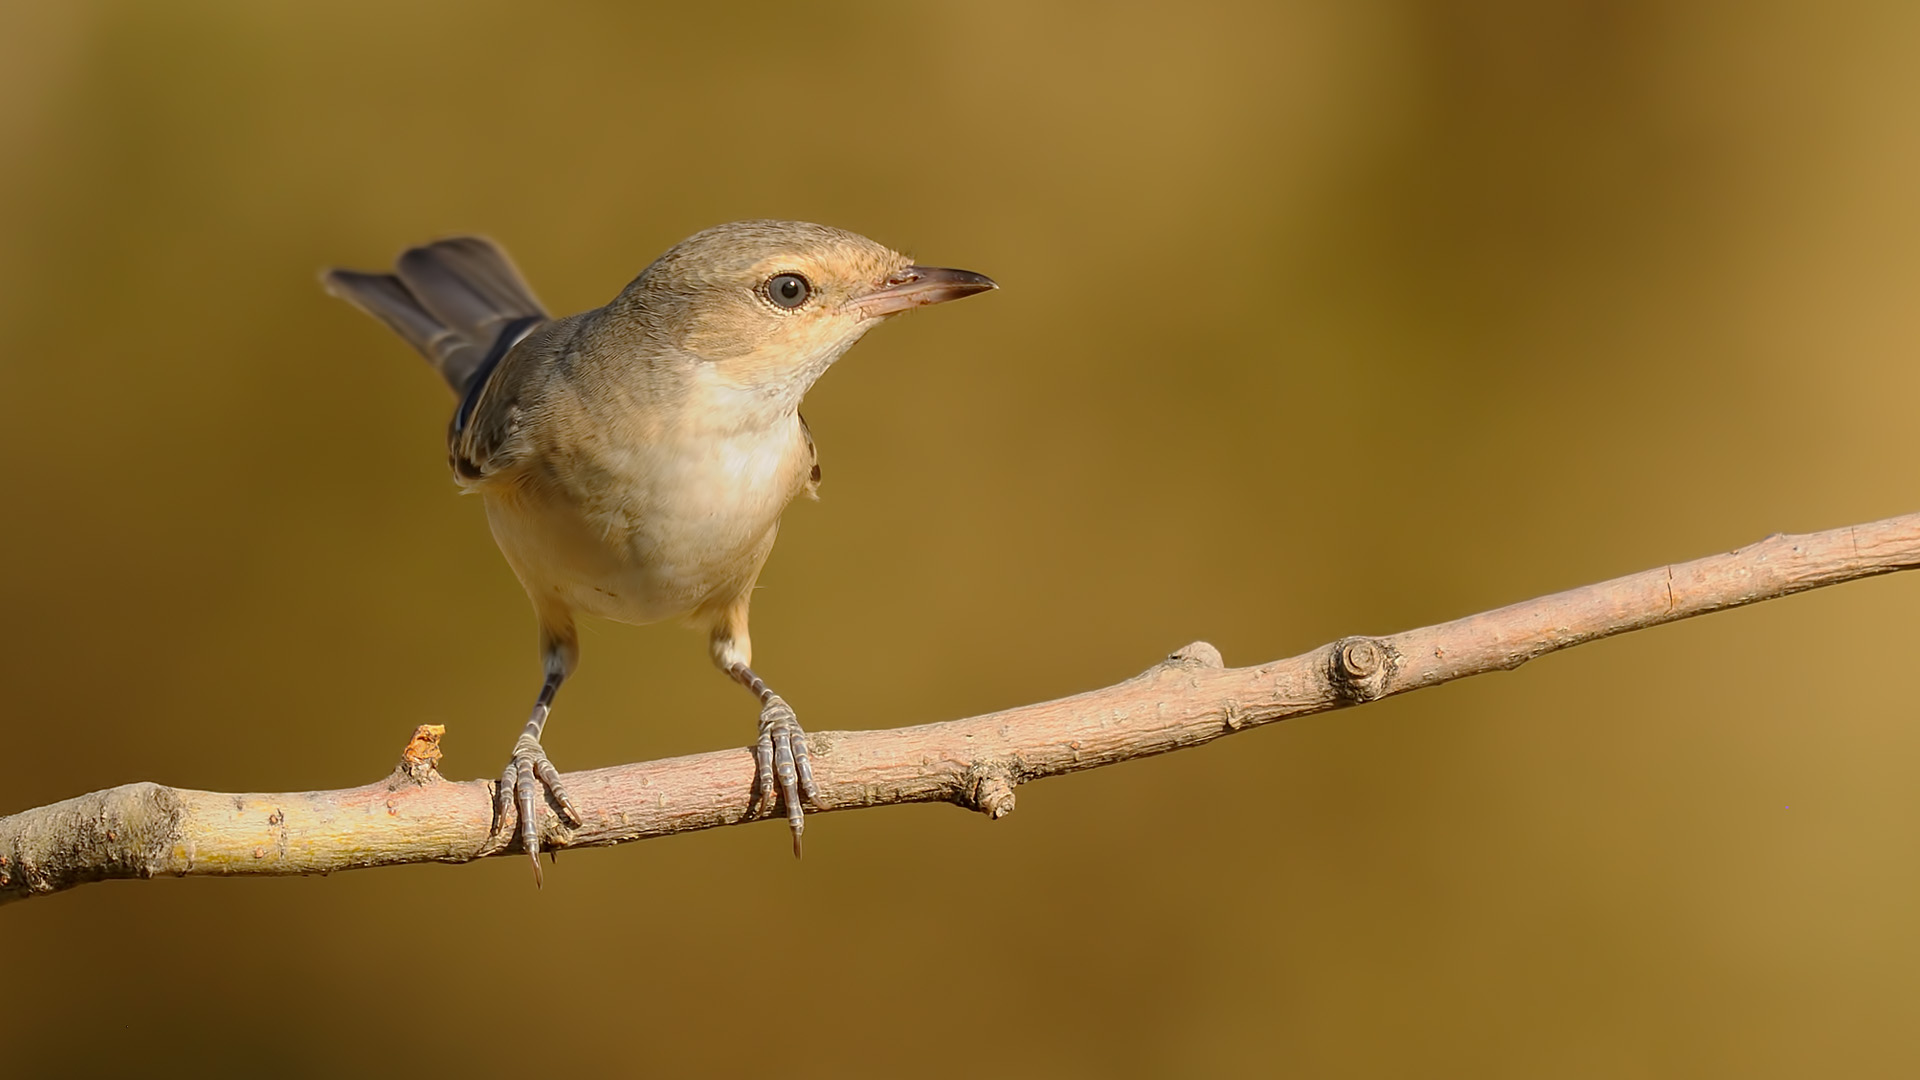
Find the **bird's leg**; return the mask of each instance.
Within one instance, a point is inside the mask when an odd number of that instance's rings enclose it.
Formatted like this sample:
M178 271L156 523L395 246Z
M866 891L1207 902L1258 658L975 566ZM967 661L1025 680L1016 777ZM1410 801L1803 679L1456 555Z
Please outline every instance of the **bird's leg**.
M555 695L577 660L577 646L570 623L563 628L543 626L542 642L546 675L530 717L514 747L512 755L496 790L496 829L505 829L517 810L520 839L533 864L537 886L543 877L538 860L537 795L543 786L569 821L576 826L585 822L562 785L558 770L553 766L539 741Z
M792 834L795 855L799 858L804 824L802 797L818 798L805 737L792 708L751 669L752 649L748 626L751 580L735 597L712 613L710 656L719 669L753 693L761 704L758 738L754 750L756 766L756 784L747 809L750 817L773 810L776 780Z
M726 672L757 697L762 704L758 740L755 747L756 786L749 813L756 813L772 808L776 778L791 830L796 858L800 856L804 823L802 795L809 799L817 797L805 736L791 707L744 663L734 663Z

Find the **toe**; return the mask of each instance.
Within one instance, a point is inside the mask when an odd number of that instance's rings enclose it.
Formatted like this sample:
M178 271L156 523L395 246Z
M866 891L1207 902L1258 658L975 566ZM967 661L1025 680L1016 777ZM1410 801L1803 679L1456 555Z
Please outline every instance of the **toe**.
M495 835L510 835L513 827L515 786L517 771L514 763L510 761L503 772L496 790L495 807L496 822L494 828Z
M792 732L792 750L797 773L799 790L810 801L818 798L818 790L812 772L805 733L795 725Z
M570 823L576 826L583 825L584 820L562 784L557 769L543 756L534 762L535 773L540 782L551 795Z
M749 815L755 817L771 808L774 797L774 747L770 730L763 726L754 749L755 767L755 786L749 804Z
M789 822L797 837L801 828L802 812L799 794L791 729L781 728L773 733L775 771Z
M516 780L515 791L519 820L519 829L523 847L535 859L536 871L539 843L536 818L536 777L531 762L524 758L518 758L515 763Z

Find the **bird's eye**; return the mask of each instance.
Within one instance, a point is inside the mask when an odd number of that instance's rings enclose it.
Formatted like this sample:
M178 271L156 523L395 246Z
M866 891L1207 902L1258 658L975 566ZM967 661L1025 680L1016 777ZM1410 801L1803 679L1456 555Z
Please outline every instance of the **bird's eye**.
M794 309L804 305L811 295L811 286L804 277L793 273L782 273L771 278L766 282L765 291L768 298L777 306L784 309Z

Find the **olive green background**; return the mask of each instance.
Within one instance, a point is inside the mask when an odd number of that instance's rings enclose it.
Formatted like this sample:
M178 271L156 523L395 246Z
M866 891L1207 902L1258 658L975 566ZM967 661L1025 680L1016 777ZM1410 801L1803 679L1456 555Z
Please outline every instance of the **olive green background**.
M499 238L557 311L599 305L668 244L711 223L760 215L817 219L1001 281L1000 293L895 321L855 349L807 400L826 475L822 503L794 506L755 605L757 664L814 729L873 728L963 716L1116 682L1196 637L1251 665L1356 632L1393 632L1755 540L1915 510L1920 365L1920 8L1910 4L1528 3L709 5L11 3L0 38L0 389L3 814L135 779L225 791L348 787L383 775L416 722L446 723L449 776L497 773L539 680L529 608L443 458L447 394L401 342L317 288L324 265L383 266L403 245L462 230ZM1920 582L1895 576L1595 644L1507 673L1028 788L1001 823L935 805L817 817L798 865L777 822L563 856L537 892L521 859L292 879L108 882L0 910L0 1043L10 1072L289 1074L458 1068L468 1075L1528 1076L1909 1075L1920 1066L1915 673ZM746 744L755 710L683 629L591 625L548 737L571 769Z

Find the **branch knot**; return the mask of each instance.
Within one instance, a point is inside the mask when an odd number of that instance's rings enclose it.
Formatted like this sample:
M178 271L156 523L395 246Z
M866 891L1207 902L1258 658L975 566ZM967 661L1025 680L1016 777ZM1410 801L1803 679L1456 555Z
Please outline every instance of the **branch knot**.
M1330 645L1326 674L1327 680L1338 699L1347 704L1361 704L1384 697L1397 667L1398 655L1386 641L1377 638L1356 636L1342 639Z
M1223 656L1216 647L1205 641L1195 641L1171 653L1166 659L1168 665L1193 666L1220 669L1225 667Z
M986 814L991 820L997 820L1012 812L1015 806L1014 783L1004 769L983 765L974 765L966 774L959 801L962 805Z

